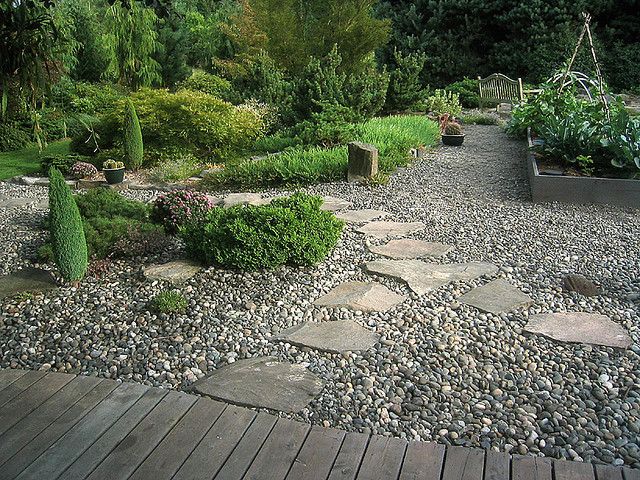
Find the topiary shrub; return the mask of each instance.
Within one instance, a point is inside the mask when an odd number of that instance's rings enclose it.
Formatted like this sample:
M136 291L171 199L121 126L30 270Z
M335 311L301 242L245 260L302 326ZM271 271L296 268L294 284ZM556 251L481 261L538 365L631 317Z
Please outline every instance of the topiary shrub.
M159 195L154 204L151 216L153 222L163 225L166 233L171 234L178 233L179 227L189 222L202 220L206 214L213 206L211 200L203 193L190 190L175 190L166 194Z
M259 206L239 206L228 209L216 208L211 210L203 221L189 223L180 229L180 236L184 240L187 251L192 257L205 263L240 269L253 270L276 267L281 265L308 266L315 264L325 259L337 242L343 227L343 222L336 218L332 213L320 210L322 198L302 193L297 193L288 198L274 199L269 205Z
M132 170L137 170L143 165L143 142L140 124L135 108L131 100L126 101L125 113L124 136L124 143L125 163L128 168Z
M63 176L59 170L52 168L49 174L50 233L54 259L61 276L67 281L78 282L83 278L88 266L88 253L82 221L79 210L74 200L73 195Z

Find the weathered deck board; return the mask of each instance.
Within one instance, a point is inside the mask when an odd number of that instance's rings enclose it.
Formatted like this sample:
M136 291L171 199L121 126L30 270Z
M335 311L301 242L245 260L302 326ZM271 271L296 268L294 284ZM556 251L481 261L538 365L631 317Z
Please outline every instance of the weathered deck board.
M134 384L54 373L0 370L0 479L82 480L86 479L179 480L215 479L220 480L588 480L640 480L640 470L502 453L426 442L408 442L402 439L349 432L315 426L191 395Z

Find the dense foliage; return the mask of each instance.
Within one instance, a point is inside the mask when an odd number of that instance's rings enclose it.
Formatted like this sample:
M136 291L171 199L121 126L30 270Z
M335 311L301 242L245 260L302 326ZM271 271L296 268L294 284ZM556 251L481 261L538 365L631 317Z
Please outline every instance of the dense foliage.
M184 313L188 305L188 302L184 295L178 291L174 290L166 290L157 294L150 302L149 306L152 311L163 314L177 314Z
M512 119L508 127L508 131L522 135L530 128L535 135L541 138L544 142L535 148L544 156L559 161L568 166L573 166L588 174L627 176L638 176L640 168L640 119L630 117L620 100L609 101L609 119L603 103L596 95L593 101L577 95L575 90L570 88L559 93L556 85L547 85L540 95L520 105L514 110Z
M74 200L73 195L62 174L57 169L51 168L49 175L50 184L49 189L49 202L50 212L49 219L51 243L53 255L58 271L64 280L76 282L82 279L86 272L88 264L88 253L82 221L78 207Z
M226 267L253 270L276 267L281 265L310 266L322 261L331 251L339 239L344 224L330 212L320 210L322 198L301 193L296 193L290 197L274 199L269 205L259 206L238 206L227 209L217 208L211 209L204 221L188 223L180 231L188 252L193 257L206 263Z
M499 72L536 83L544 80L570 56L576 43L582 21L580 15L584 11L590 12L594 18L593 30L602 61L605 76L616 89L627 89L640 84L640 64L637 60L640 49L640 3L636 0L626 0L614 2L607 0L580 0L572 2L559 2L548 0L529 2L502 0L492 2L457 0L438 2L427 0L382 0L378 10L380 15L392 20L391 40L384 50L382 57L385 63L394 64L394 49L407 53L425 53L427 60L422 75L423 83L441 87L467 76L486 75ZM587 51L582 51L577 62L577 69L593 70Z
M125 104L124 131L123 143L125 164L128 169L137 170L142 166L144 153L142 133L139 120L134 106L130 99Z

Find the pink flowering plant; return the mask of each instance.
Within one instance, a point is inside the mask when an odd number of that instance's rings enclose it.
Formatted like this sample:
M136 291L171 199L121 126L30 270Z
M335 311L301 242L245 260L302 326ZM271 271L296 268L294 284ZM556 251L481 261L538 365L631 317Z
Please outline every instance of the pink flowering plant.
M167 234L174 234L178 232L179 228L187 223L204 218L206 214L213 206L211 200L203 193L191 190L175 190L158 196L154 204L151 216L153 222L163 225Z
M75 178L80 179L92 177L92 176L97 174L98 172L96 167L90 163L77 161L73 164L70 170L70 174Z

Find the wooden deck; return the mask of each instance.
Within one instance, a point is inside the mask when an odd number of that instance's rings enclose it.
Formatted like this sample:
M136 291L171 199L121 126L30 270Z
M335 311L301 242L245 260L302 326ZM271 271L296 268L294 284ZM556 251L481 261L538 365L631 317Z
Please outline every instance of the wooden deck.
M398 480L640 480L640 470L635 470L524 456L516 456L470 448L454 447L322 428L187 394L91 377L17 370L0 370L0 479L188 479L228 480L241 479L312 479L335 480L363 479Z

